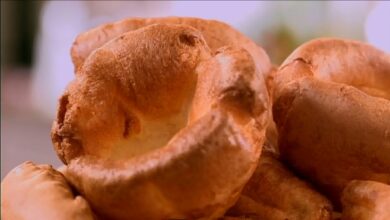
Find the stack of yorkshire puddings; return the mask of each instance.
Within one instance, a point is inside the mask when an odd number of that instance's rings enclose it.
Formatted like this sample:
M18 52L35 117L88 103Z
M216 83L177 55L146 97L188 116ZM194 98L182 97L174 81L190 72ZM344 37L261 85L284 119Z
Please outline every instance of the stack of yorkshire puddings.
M390 55L364 43L338 39L316 39L301 45L277 68L272 65L265 51L245 36L224 23L203 19L170 17L147 19L129 19L101 26L79 35L72 46L71 53L75 69L75 78L69 85L59 101L58 113L52 128L52 140L58 155L65 165L57 170L48 165L36 165L31 162L26 162L12 170L1 183L1 215L3 220L52 220L194 219L322 220L327 219L358 220L389 220L390 214Z

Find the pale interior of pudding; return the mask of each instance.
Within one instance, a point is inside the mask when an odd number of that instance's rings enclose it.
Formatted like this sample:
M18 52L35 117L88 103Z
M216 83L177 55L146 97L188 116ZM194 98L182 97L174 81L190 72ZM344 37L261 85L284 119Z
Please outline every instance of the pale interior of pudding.
M190 87L187 98L185 99L181 109L175 113L173 112L171 116L158 119L150 119L139 117L140 127L140 133L135 134L131 134L126 138L121 137L111 148L108 158L116 160L126 159L150 152L156 149L166 146L169 141L182 129L187 126L189 112L192 105L192 100L194 97L196 82Z
M123 139L116 144L111 153L111 159L122 159L134 157L138 155L144 154L158 148L163 147L167 144L178 131L185 127L187 123L188 107L184 110L178 114L172 116L167 119L148 121L143 121L141 118L141 132L126 139Z

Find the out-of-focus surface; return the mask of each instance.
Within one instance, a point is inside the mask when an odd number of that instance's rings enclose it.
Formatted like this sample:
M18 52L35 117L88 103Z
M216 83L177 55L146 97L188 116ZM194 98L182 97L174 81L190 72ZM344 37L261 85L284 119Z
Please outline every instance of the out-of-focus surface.
M305 41L318 37L341 37L366 41L390 53L390 27L388 23L390 14L390 2L351 1L345 2L334 1L330 2L254 1L175 1L55 1L46 2L12 1L1 1L1 81L2 85L1 102L1 178L15 166L27 160L31 160L37 163L48 163L57 166L61 164L54 151L50 138L50 127L55 114L58 98L74 75L69 52L72 43L77 34L101 24L131 17L192 16L225 21L247 35L266 49L273 63L280 64L292 50Z
M17 70L16 69L11 72L5 72L2 77L1 98L2 105L1 108L1 179L12 169L16 166L25 161L30 160L40 163L46 163L51 164L55 167L59 166L60 162L56 156L50 141L50 134L51 122L35 111L33 109L28 95L30 86L30 77L24 69Z

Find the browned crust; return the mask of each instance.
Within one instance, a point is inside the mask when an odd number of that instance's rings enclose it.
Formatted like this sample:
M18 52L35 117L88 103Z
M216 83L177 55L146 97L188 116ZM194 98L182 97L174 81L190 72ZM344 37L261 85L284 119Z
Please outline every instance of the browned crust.
M162 18L132 18L126 19L113 23L102 25L79 35L76 39L71 50L72 59L76 69L79 69L88 56L96 49L102 46L109 41L129 31L133 31L153 24L175 24L188 25L193 27L200 31L209 46L214 53L216 51L221 47L229 45L236 47L242 47L248 51L256 61L256 65L260 72L267 77L272 67L268 56L264 50L238 31L226 24L222 22L214 20L207 20L198 18L184 17L166 17Z
M339 207L339 199L342 190L349 181L355 179L364 179L390 183L390 136L388 132L390 128L390 102L384 99L370 96L353 87L342 84L320 81L310 77L304 77L289 84L282 89L279 97L274 104L273 112L279 132L279 146L282 158L299 173L309 179L322 189L331 198L333 203Z
M83 62L77 70L76 78L68 87L60 102L60 108L52 129L52 138L59 156L68 166L65 173L70 182L84 195L98 215L111 219L127 219L142 218L151 219L176 218L221 217L228 208L233 205L256 166L264 139L269 111L269 100L263 74L269 64L268 56L265 60L257 60L258 56L266 56L261 49L235 31L227 35L217 32L220 24L225 29L231 28L214 21L168 18L173 24L156 24L122 31L128 21L132 24L146 20L128 20L109 26L97 28L79 36L72 50L76 66L79 54ZM185 124L168 137L174 139L162 141L159 146L134 157L126 155L115 159L111 156L115 150L138 146L124 146L122 142L148 131L147 124L158 123L172 126L168 119L187 112L186 105L191 112ZM228 45L239 38L244 48ZM210 86L207 79L214 73L214 84ZM217 44L227 46L214 53ZM187 22L195 24L188 27Z
M297 69L297 62L301 63L299 68L305 68L310 70L314 78L351 85L373 96L381 97L390 100L390 55L368 44L357 41L332 38L321 38L307 42L296 49L283 63L279 69L279 73L276 81L290 81L302 77L302 71ZM282 79L285 75L291 75L286 79ZM308 67L303 67L305 65Z
M243 129L250 140L253 140L255 145L261 145L264 141L263 129L268 122L268 114L263 114L268 110L269 97L266 89L264 80L256 68L255 61L245 49L241 48L223 47L218 52L213 58L201 63L197 68L198 82L192 102L192 107L189 117L190 122L197 119L205 114L212 109L218 107L231 114Z
M275 98L273 108L273 116L278 128L279 136L279 147L282 158L299 173L312 181L321 188L337 207L340 208L340 195L342 190L350 180L363 178L388 183L390 179L390 107L390 56L370 45L356 41L330 38L320 38L306 43L299 47L284 61L275 77Z
M4 179L1 184L1 218L4 220L26 220L47 219L70 220L68 219L81 220L91 220L95 219L94 215L85 199L81 196L75 195L63 175L48 165L36 165L31 162L25 162L12 170Z
M390 219L390 185L385 184L373 181L354 180L349 183L348 184L343 191L342 197L341 199L343 207L342 220L381 220Z
M67 177L87 199L96 212L111 219L133 219L141 217L147 219L163 219L167 218L190 219L205 217L210 218L221 217L227 208L234 204L245 182L249 179L257 162L257 156L260 150L258 146L251 145L249 140L243 138L239 128L231 118L217 112L206 115L183 130L172 139L168 145L152 152L126 161L106 161L98 158L86 157L71 161L66 171Z
M332 205L329 200L318 192L310 185L296 176L286 167L271 153L263 152L255 172L245 187L238 201L228 212L227 214L239 216L244 215L254 217L257 219L263 219L276 220L281 219L302 220L306 219L311 220L330 220L332 215Z

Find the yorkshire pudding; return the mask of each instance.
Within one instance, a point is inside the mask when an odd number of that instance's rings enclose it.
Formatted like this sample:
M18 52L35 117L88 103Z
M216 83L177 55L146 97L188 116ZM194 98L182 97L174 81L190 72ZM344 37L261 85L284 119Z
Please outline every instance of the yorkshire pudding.
M26 162L11 170L1 183L1 218L4 220L27 220L46 219L67 220L71 219L78 220L91 220L95 219L94 215L85 199L78 195L74 195L71 188L62 174L48 165L36 165L31 162Z
M268 96L263 76L270 65L267 58L260 60L253 53L266 57L262 50L228 26L215 21L170 18L158 20L129 20L97 28L78 37L72 50L77 72L76 78L68 87L61 99L57 117L52 127L52 139L59 156L67 166L65 175L74 187L86 198L98 216L109 219L215 218L221 216L237 199L243 187L254 171L260 154L268 118ZM237 33L225 40L225 32ZM216 50L216 46L230 45ZM144 24L135 27L129 24Z
M342 216L342 220L385 220L390 219L390 185L385 184L373 181L364 181L354 180L347 184L347 185L343 191L341 199L343 208Z
M242 215L254 217L254 219L279 220L285 219L292 220L331 220L333 207L329 200L318 192L310 185L293 174L287 167L282 164L274 154L267 152L263 150L257 167L251 178L245 186L238 201L227 213L235 216L242 216Z
M279 148L282 159L301 175L309 179L323 190L332 200L336 205L340 205L340 194L348 182L354 179L373 180L389 184L390 178L390 55L383 52L367 44L355 41L336 39L317 39L304 44L294 51L286 60L279 69L275 77L276 98L273 107L273 113L279 134Z

